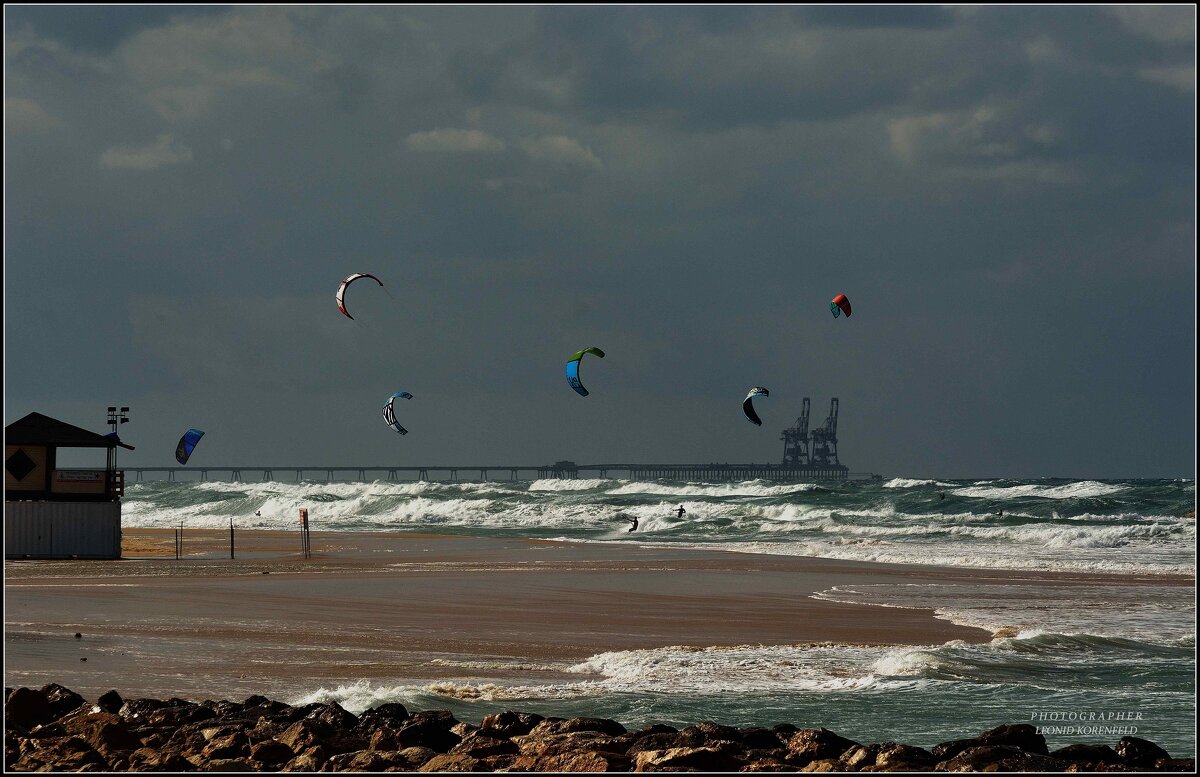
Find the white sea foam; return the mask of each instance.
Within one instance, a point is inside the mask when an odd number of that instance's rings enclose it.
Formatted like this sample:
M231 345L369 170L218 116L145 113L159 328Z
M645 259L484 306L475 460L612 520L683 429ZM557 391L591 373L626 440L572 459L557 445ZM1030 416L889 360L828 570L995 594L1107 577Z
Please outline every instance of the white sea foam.
M600 488L619 481L600 479L540 479L528 484L528 491L532 492L545 491L584 491Z
M953 490L953 495L1001 500L1016 497L1035 497L1047 499L1079 499L1103 496L1125 490L1128 486L1102 483L1095 481L1082 481L1061 485L1026 484L1007 486L994 486L991 481L982 481L970 487Z
M668 495L703 498L737 497L771 497L804 492L817 488L817 484L805 483L781 485L765 481L747 481L739 483L719 484L690 483L683 485L649 482L630 482L608 491L612 495L635 495L639 494Z
M895 478L883 484L882 488L910 488L929 485L934 485L946 487L953 487L958 484L932 480L899 478Z

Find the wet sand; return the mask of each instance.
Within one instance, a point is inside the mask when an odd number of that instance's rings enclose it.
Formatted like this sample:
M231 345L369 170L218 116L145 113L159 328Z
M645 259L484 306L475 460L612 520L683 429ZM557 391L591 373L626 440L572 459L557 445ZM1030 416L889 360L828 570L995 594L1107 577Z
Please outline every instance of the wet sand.
M605 651L673 646L791 645L818 642L882 645L940 644L949 640L988 641L992 634L935 618L930 610L887 608L814 600L811 594L845 584L1056 581L1065 585L1113 577L951 569L682 549L473 537L377 533L312 533L312 558L302 558L298 532L238 531L232 560L227 531L188 531L184 538L184 558L176 561L172 529L126 529L121 561L9 561L5 563L5 685L39 686L55 681L93 698L114 687L127 696L240 698L256 692L275 698L294 696L297 689L374 680L395 684L464 676L462 662L487 663L486 681L544 682L564 679L560 668Z

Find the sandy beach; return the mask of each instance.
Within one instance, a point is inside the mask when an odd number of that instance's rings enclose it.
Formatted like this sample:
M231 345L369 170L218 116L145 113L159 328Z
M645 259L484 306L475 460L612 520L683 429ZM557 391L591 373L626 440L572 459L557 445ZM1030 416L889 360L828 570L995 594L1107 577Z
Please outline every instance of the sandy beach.
M603 651L674 646L792 645L827 642L856 645L913 645L989 641L991 633L935 618L931 610L887 608L815 600L810 595L838 584L903 584L989 580L1010 585L1016 581L1073 585L1112 576L948 569L710 551L510 539L382 533L313 533L311 559L300 556L298 533L238 531L234 559L230 559L228 532L192 531L185 535L184 558L175 560L173 530L126 530L121 561L6 561L6 686L35 686L54 681L93 696L114 688L131 695L237 698L253 693L286 696L298 687L365 680L428 680L463 674L472 661L489 661L481 680L553 681L561 672L544 664L580 661Z

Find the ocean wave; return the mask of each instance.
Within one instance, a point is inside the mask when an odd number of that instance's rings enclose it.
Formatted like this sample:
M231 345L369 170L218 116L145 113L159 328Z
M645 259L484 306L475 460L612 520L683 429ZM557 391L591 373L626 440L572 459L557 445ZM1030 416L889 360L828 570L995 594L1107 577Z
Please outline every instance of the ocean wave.
M912 488L935 485L945 487L954 487L958 484L932 480L897 478L893 478L882 485L883 488L895 489L906 488Z
M643 494L684 496L700 498L740 497L773 497L800 493L817 489L819 485L812 483L804 483L781 485L768 481L756 480L737 483L719 484L689 483L685 485L675 485L653 482L630 482L608 491L609 495L638 495Z
M992 486L989 481L982 481L970 487L954 489L953 494L959 496L1004 500L1019 497L1034 497L1046 499L1083 499L1103 496L1126 490L1128 486L1103 483L1095 481L1081 481L1061 485L1023 484L1008 486Z

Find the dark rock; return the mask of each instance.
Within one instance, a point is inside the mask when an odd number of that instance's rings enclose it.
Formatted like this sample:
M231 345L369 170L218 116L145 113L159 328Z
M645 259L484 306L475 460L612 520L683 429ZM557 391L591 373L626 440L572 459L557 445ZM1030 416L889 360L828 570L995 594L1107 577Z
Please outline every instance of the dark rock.
M231 758L229 759L214 759L206 762L198 768L202 771L221 772L248 772L253 771L253 766L246 758Z
M637 738L629 745L626 751L628 755L634 756L639 752L657 750L665 750L685 746L696 746L700 745L695 739L687 740L676 730L671 732L658 732L644 735Z
M326 732L320 725L308 720L301 720L292 724L275 739L291 748L294 753L300 754L309 748L322 744Z
M25 752L11 767L13 771L77 771L87 767L107 769L108 763L105 758L81 738L72 736L55 739L42 740L39 747Z
M242 705L226 700L204 700L200 705L213 711L218 718L226 719L239 718L243 710Z
M51 683L41 687L41 692L45 695L55 720L85 704L86 700L80 695L56 683Z
M103 711L113 713L118 713L125 702L116 690L111 690L97 698L97 704Z
M786 743L774 730L760 727L740 729L740 740L746 749L772 749L784 747Z
M802 767L816 760L836 759L849 749L858 746L858 743L840 736L827 729L801 729L792 735L787 744L788 753L787 762Z
M939 760L929 751L919 747L898 743L889 742L879 745L875 760L876 768L891 770L895 769L916 770L933 766Z
M1163 758L1156 761L1154 765L1156 771L1165 771L1196 772L1195 759L1181 759Z
M27 730L39 725L53 721L56 717L45 693L41 691L24 687L14 689L8 694L5 706L5 719L6 725L11 722L21 726Z
M665 750L641 751L634 758L636 771L661 771L668 768L682 767L704 771L738 771L744 764L731 753L716 747L682 747Z
M777 759L755 759L741 768L740 771L745 772L795 772L799 769L794 766Z
M630 770L631 760L627 755L606 752L584 751L585 752L565 753L545 756L536 760L533 766L533 771L546 772L625 772Z
M424 772L465 772L484 771L488 768L479 760L466 755L456 754L444 754L435 756L421 766L417 771Z
M519 752L518 745L493 730L485 729L480 729L469 734L448 751L452 754L464 754L481 759L488 756L499 755L513 755Z
M429 748L421 747L408 747L398 751L398 754L408 766L410 770L415 770L439 754Z
M492 730L498 732L504 736L509 737L527 734L537 725L543 721L543 717L535 714L510 711L506 711L484 717L481 723L481 729Z
M1050 755L1055 758L1071 762L1092 764L1099 763L1116 763L1121 760L1117 753L1110 747L1106 745L1072 744L1054 751Z
M368 750L374 750L389 751L402 749L396 734L396 729L386 726L382 726L374 731L371 735L368 741Z
M1066 762L1044 755L1027 752L1012 746L1001 746L985 745L966 749L951 759L939 762L935 767L937 771L1063 771L1067 765Z
M711 721L705 721L694 725L686 727L679 732L678 740L681 746L688 747L700 747L714 744L718 742L728 742L741 743L741 732L734 727L721 725Z
M781 740L786 743L792 736L800 730L797 726L789 723L780 723L775 725L771 728Z
M1139 766L1152 766L1158 759L1170 759L1170 755L1165 750L1154 743L1137 737L1125 736L1117 744L1115 751L1122 761L1129 764Z
M428 711L413 714L396 732L396 737L402 748L413 747L427 747L438 752L445 753L460 742L461 738L450 730L458 722L449 711Z
M145 724L147 716L153 711L167 707L167 702L155 699L134 699L125 701L117 712L120 717L138 725Z
M409 712L403 704L397 703L388 703L364 711L358 716L360 728L369 726L373 728L385 723L393 726L397 726L405 721L409 716Z
M319 746L315 746L307 749L296 757L283 766L282 771L319 771L328 759L328 755L324 748Z
M999 745L1016 747L1028 753L1047 755L1048 751L1044 735L1037 733L1037 728L1029 724L1000 725L976 737L983 745Z
M209 760L220 760L239 759L249 757L251 748L248 739L242 731L213 737L200 753L202 757Z
M40 739L67 736L69 732L66 729L62 724L57 721L36 726L28 732L28 739Z
M875 766L877 755L880 749L879 745L873 744L869 745L857 745L846 750L837 760L839 771L859 771L867 767Z
M212 720L216 718L216 714L213 710L194 703L174 704L169 702L167 706L156 709L145 714L144 721L146 725L155 726L165 726L176 728L191 724Z
M321 705L307 714L304 719L315 722L336 730L347 730L355 727L358 722L358 718L344 709L337 702Z
M558 719L544 719L528 732L533 736L544 736L550 734L560 734L587 731L594 731L614 736L618 736L627 732L622 724L610 719L580 717L566 720Z
M270 701L267 697L255 694L248 697L241 703L242 708L256 707L261 705Z
M595 731L580 731L557 734L537 734L536 729L530 734L511 738L511 741L520 748L520 754L539 758L576 752L589 751L609 752L615 754L626 755L630 744L623 739Z

